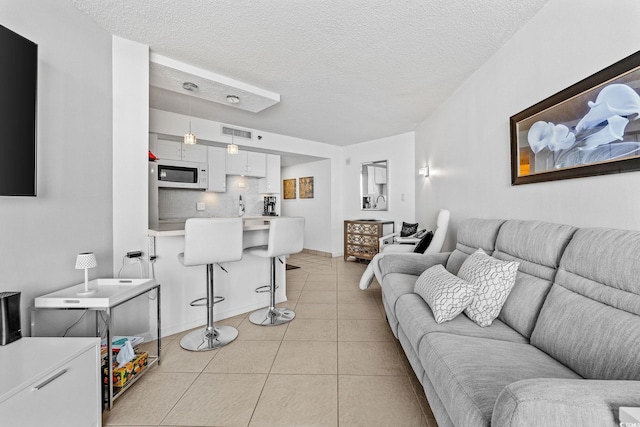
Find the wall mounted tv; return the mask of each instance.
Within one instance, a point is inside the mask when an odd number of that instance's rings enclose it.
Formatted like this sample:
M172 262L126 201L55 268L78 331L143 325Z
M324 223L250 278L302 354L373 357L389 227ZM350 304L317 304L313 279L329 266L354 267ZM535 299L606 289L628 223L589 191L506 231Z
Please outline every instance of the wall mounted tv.
M37 68L38 64L37 45L12 31L0 25L0 189L0 196L36 196L36 154Z

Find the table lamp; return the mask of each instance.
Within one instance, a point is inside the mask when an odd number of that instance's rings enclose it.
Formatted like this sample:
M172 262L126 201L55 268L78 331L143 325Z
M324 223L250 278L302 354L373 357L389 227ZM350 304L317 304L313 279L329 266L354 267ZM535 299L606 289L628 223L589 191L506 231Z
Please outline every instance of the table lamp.
M77 295L84 296L92 294L96 292L96 290L89 290L88 285L88 269L97 267L97 261L95 256L93 252L88 252L86 253L81 253L77 255L75 269L84 269L84 291L78 292L77 291Z

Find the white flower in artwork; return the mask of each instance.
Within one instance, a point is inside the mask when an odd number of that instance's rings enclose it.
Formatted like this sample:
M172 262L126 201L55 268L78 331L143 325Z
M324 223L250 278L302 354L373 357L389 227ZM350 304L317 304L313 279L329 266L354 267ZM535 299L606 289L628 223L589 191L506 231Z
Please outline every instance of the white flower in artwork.
M548 145L548 141L553 134L554 125L550 122L538 121L532 125L528 133L528 141L532 151L536 154L538 153Z
M624 136L624 132L629 120L618 115L607 118L607 126L601 130L593 134L586 137L583 144L580 148L580 150L592 150L601 145L605 145L617 140L622 141Z
M550 122L538 121L532 125L528 133L528 141L532 151L536 154L546 147L547 147L552 151L557 151L571 147L576 142L575 134L571 132L567 126L563 125L555 125Z
M627 85L623 84L612 84L602 89L596 98L595 102L589 101L588 104L590 110L579 122L576 126L577 132L594 127L614 116L629 116L633 114L640 114L640 97L636 91Z
M575 142L576 138L574 133L570 132L568 127L564 125L556 125L553 130L553 134L550 141L549 140L548 145L551 151L557 151L571 147Z

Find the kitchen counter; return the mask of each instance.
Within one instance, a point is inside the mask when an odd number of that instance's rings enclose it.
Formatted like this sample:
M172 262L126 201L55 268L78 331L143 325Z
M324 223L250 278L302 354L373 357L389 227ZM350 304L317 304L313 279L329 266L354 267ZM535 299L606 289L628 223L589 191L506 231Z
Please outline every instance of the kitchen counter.
M148 231L148 236L157 237L184 236L185 219L177 219L175 220L162 220L155 224L150 224ZM243 217L244 227L244 231L268 230L270 221L275 218L280 218L276 216L250 216L248 217Z

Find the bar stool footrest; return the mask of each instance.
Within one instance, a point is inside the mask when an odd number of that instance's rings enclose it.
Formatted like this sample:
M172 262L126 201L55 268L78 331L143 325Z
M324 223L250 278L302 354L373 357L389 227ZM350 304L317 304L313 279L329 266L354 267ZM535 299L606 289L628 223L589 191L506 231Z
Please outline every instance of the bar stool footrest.
M207 299L208 298L204 297L203 298L199 298L189 303L189 305L194 307L199 306L207 306ZM225 300L225 297L219 296L214 296L214 300L213 303L214 305L221 302ZM203 301L204 302L199 302L199 301Z
M199 298L194 300L189 303L189 305L193 307L200 306L206 306L207 304L207 298L205 297L201 298ZM199 302L202 301L204 302Z

